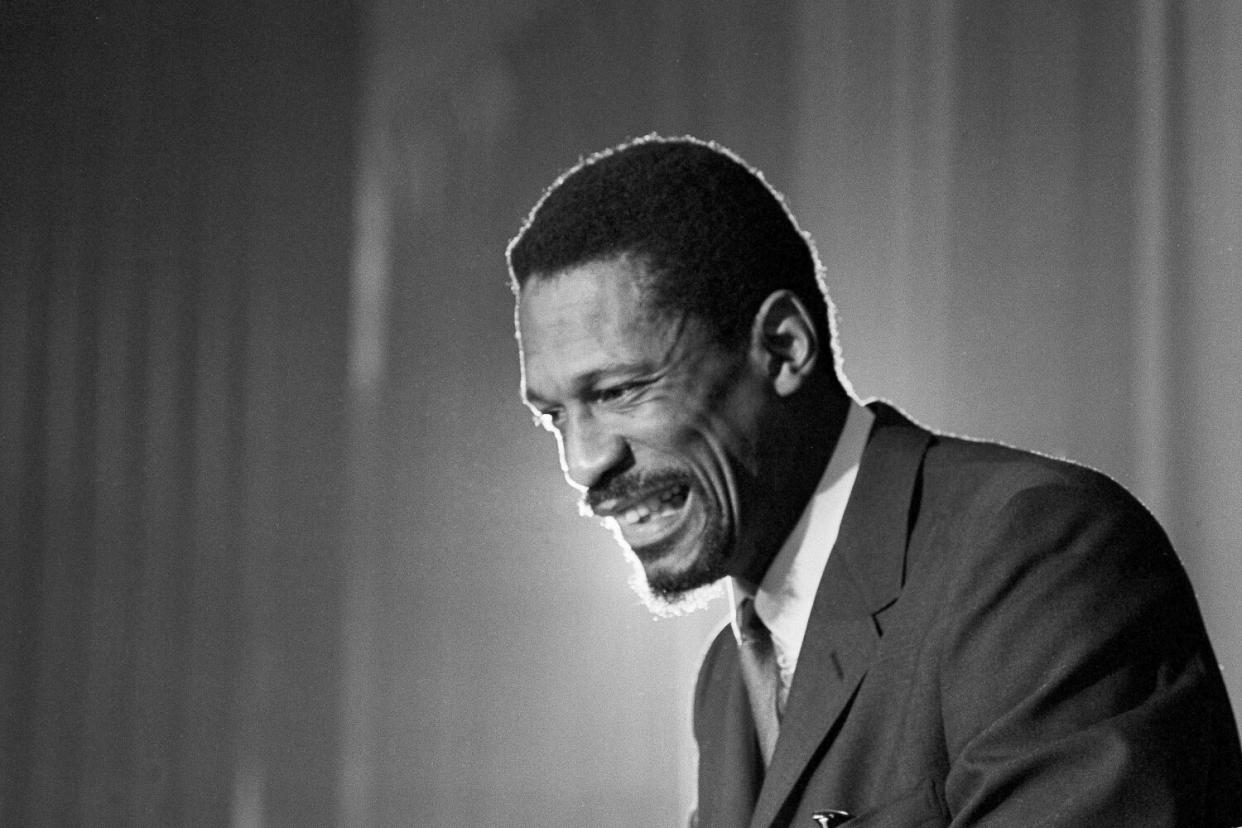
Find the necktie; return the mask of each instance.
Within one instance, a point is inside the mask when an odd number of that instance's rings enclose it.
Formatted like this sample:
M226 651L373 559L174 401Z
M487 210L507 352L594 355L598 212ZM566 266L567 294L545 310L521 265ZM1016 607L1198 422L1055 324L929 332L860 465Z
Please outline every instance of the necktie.
M743 681L746 687L757 732L759 744L765 767L770 764L779 731L779 720L777 702L779 690L779 670L770 633L755 611L752 599L747 598L739 605L738 616L740 634L739 660Z

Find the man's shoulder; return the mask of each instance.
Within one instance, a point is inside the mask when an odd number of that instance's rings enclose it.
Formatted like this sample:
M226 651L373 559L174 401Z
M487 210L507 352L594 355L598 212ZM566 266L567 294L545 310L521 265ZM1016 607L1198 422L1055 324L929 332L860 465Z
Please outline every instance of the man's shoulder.
M925 453L920 496L912 519L907 565L911 583L936 584L935 588L955 595L950 603L981 606L1009 594L1003 605L1014 606L1013 590L1018 582L1039 593L1038 603L1071 618L1071 610L1060 603L1069 599L1105 604L1120 592L1159 597L1170 606L1193 607L1193 592L1165 531L1147 508L1112 477L1081 464L993 442L936 435ZM1063 585L1050 593L1040 592L1040 585Z
M932 494L943 492L957 496L980 490L993 492L999 497L1022 490L1044 486L1074 489L1084 496L1115 500L1128 505L1137 505L1138 501L1122 485L1105 473L1074 460L1019 447L996 440L982 439L935 429L918 422L905 412L887 401L873 400L867 404L877 418L876 431L904 432L912 437L901 442L889 440L888 445L916 446L923 452L922 471L924 486L935 485Z
M1075 461L995 442L933 432L923 463L923 496L925 505L931 508L951 509L976 519L1013 508L1023 502L1052 504L1064 501L1096 513L1121 513L1146 522L1154 519L1136 497L1117 481L1103 472Z
M1131 578L1139 569L1147 575L1158 573L1180 583L1185 576L1165 532L1148 509L1122 485L1104 473L1076 462L996 442L930 432L910 519L909 565L913 571L929 566L957 575L963 583L972 583L991 572L1003 581L1012 571L1043 572L1060 567L1073 568L1078 577L1103 589L1114 589L1117 578Z

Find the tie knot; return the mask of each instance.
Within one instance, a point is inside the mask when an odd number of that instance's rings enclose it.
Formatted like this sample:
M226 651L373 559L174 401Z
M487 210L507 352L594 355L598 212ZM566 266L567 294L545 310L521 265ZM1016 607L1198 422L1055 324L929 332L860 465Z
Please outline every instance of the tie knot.
M740 637L743 643L754 643L770 641L770 632L757 612L752 598L745 598L738 607L738 621Z

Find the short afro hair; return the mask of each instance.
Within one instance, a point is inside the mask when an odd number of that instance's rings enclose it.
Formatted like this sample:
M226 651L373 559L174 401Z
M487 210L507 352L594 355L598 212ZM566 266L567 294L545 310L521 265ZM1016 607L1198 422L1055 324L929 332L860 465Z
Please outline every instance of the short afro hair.
M531 278L546 278L591 262L631 255L646 266L650 280L644 287L656 311L684 311L706 323L721 346L739 347L748 339L755 314L770 293L786 288L798 296L814 319L822 347L837 356L834 320L813 242L800 230L780 195L766 183L761 173L721 146L689 137L671 138L650 135L598 153L579 162L546 190L507 249L509 268L515 294Z

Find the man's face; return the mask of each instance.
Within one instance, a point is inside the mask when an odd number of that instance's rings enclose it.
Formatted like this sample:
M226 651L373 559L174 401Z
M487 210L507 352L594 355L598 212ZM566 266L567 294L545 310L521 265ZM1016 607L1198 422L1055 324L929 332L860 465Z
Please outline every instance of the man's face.
M756 555L750 525L759 491L762 426L769 397L767 378L742 349L728 351L716 344L705 327L685 315L650 310L640 284L643 266L625 257L586 264L548 278L533 277L520 292L518 311L525 400L546 427L557 435L562 467L570 484L584 492L583 511L604 518L641 564L652 594L669 601L726 575L750 572Z

